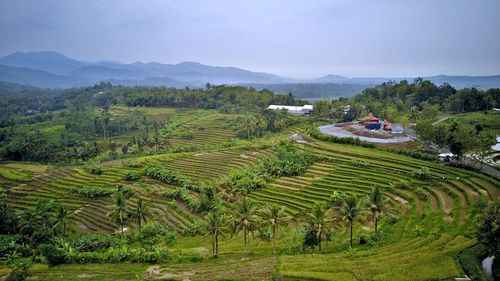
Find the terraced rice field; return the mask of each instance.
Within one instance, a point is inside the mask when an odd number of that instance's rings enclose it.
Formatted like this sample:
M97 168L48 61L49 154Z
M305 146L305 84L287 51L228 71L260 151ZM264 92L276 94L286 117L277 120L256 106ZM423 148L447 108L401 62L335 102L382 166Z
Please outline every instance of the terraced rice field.
M231 115L214 113L212 114L193 119L181 126L177 128L167 140L172 145L195 145L199 146L208 145L219 145L237 137L236 131L231 127L236 117Z
M373 149L310 140L300 146L311 150L321 158L301 176L277 178L261 189L252 192L247 196L263 206L272 203L287 207L287 212L295 218L293 224L278 233L278 249L286 254L277 259L268 255L272 252L272 244L251 236L249 246L252 256L242 258L242 235L226 236L221 239L221 258L178 264L160 265L155 270L155 277L177 280L239 279L269 280L277 273L286 280L447 280L464 274L455 261L457 252L475 243L470 232L477 218L476 207L478 202L500 201L500 181L478 173ZM101 185L128 184L134 187L135 195L127 202L132 207L142 197L151 207L152 213L150 220L166 222L178 231L200 218L181 201L166 198L163 193L176 187L145 177L136 182L125 182L122 177L128 169L141 173L141 168L129 168L115 163L104 166L103 175L92 175L79 168L34 167L27 169L5 165L0 166L0 181L6 191L7 202L20 211L33 207L39 199L53 199L64 205L73 212L78 230L93 232L115 232L119 227L107 217L111 198L107 197L91 200L76 196L71 190L88 184ZM374 186L380 187L388 198L386 218L394 217L396 222L380 221L380 227L385 233L374 247L361 247L357 250L347 252L348 236L344 221L336 221L331 242L325 242L322 254L286 255L288 247L296 238L306 215L316 202L327 202L334 191L367 196ZM241 148L214 149L201 152L177 153L142 157L141 162L158 160L164 167L178 172L193 180L216 184L224 180L232 170L249 168L272 154L272 149L246 149ZM170 136L167 140L173 144L219 145L235 136L235 132L229 127L230 117L211 112L194 117L185 116L186 122L173 131L194 131L193 138L189 140L179 136ZM201 251L208 255L209 237L180 237L172 251ZM134 270L119 272L112 269L100 272L96 279L111 280L115 277L142 279L150 273L149 266L135 265ZM361 214L357 221L354 235L371 235L373 228L370 215ZM62 273L64 267L40 271L39 280L49 280L58 274L76 275L75 268L67 267L69 273ZM412 174L422 167L429 168L433 180L426 181L415 178ZM280 136L288 136L302 130L302 123L286 129ZM366 167L361 167L352 160L367 162ZM199 194L191 191L196 200ZM135 228L131 222L126 228Z
M421 212L428 210L444 212L448 220L456 220L462 223L467 217L467 207L481 199L488 201L500 200L500 191L498 187L498 181L481 175L458 169L381 152L362 148L328 144L319 142L305 144L318 154L323 156L327 161L313 164L303 176L295 177L285 177L276 180L268 186L249 195L258 202L270 202L287 206L290 213L295 215L310 210L314 203L328 200L333 191L352 193L362 196L367 196L375 185L383 189L390 200L389 206L396 209L402 207ZM434 178L431 182L419 180L413 177L413 172L423 166L429 167ZM358 167L351 163L353 159L367 161L368 167L364 168ZM403 189L397 187L402 180L408 183L409 188Z
M118 228L116 224L109 219L106 215L109 211L109 207L111 204L111 197L92 199L88 199L77 196L72 190L76 188L80 188L87 184L94 185L111 185L119 183L128 183L123 181L123 174L130 169L122 167L107 167L102 175L95 175L89 174L80 169L53 169L49 170L45 173L35 174L30 181L15 185L6 190L6 201L18 210L22 210L33 207L39 199L46 199L53 200L63 205L74 213L76 226L80 229L86 231L114 232ZM192 220L186 219L191 217L180 208L175 207L168 199L162 199L161 192L169 188L163 184L157 183L150 186L148 191L138 186L134 189L138 195L131 199L129 203L131 206L136 203L137 197L142 197L149 201L154 212L152 218L161 221L166 221L175 227L181 227ZM180 216L182 219L175 219Z
M330 280L334 281L341 280L403 280L413 281L428 280L449 280L462 274L453 257L456 253L468 245L473 244L472 240L459 236L442 235L439 239L432 236L420 237L389 245L374 251L364 251L352 253L346 253L298 256L285 256L281 258L281 274L288 279L298 278L302 280Z
M99 198L89 199L77 196L72 190L89 185L97 185L112 186L118 184L127 184L133 186L135 194L128 202L130 207L134 207L140 197L149 204L152 213L149 220L165 222L177 230L181 230L199 218L180 200L173 200L165 197L164 193L169 190L175 189L175 187L144 177L139 182L129 182L122 180L126 171L135 170L140 174L142 170L138 168L133 169L117 165L105 165L103 175L97 175L89 174L82 169L72 168L51 168L44 172L35 173L26 181L11 182L11 186L6 186L6 201L20 211L33 207L41 199L49 199L58 202L74 213L76 227L82 231L101 232L114 232L118 231L118 225L107 216L112 203L110 196ZM169 169L175 170L192 179L207 182L221 180L233 170L240 169L254 165L271 153L271 150L250 150L234 149L222 152L182 153L177 155L159 156L151 157L161 162ZM126 228L135 228L135 223L130 223ZM200 196L193 190L192 195L196 198Z
M220 180L225 176L226 176L233 170L243 169L256 164L271 154L271 149L259 150L228 149L224 151L202 152L185 154L174 157L168 156L163 158L158 156L154 159L163 163L166 168L174 170L192 179L204 182L211 182Z

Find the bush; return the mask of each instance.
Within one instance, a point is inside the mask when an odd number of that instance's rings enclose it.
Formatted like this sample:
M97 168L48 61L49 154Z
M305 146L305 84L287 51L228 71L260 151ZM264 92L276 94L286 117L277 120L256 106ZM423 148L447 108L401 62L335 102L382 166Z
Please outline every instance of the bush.
M95 163L91 163L91 164L86 165L84 169L88 172L92 174L99 175L101 175L103 172L102 166L99 164Z
M77 188L73 188L72 191L82 197L88 198L90 199L99 197L103 197L111 195L114 191L106 187L97 185L84 185L83 187Z
M135 192L131 186L119 184L118 186L117 184L117 192L121 192L124 196L125 198L129 198L133 196Z
M28 259L15 259L10 263L9 267L12 269L8 276L7 276L5 280L8 281L22 281L26 280L30 273L29 270L32 264L30 260Z
M417 170L413 173L413 177L418 179L428 181L432 179L432 175L429 169L429 168L424 166Z
M116 240L113 236L102 234L85 234L87 235L82 235L73 241L73 246L81 252L87 252L100 251L105 250L117 244L118 244Z
M148 248L162 241L169 246L173 245L175 241L175 233L168 224L146 223L136 237L137 241L143 246L148 247Z
M242 170L238 170L231 172L229 176L229 180L224 183L223 186L235 191L243 193L247 193L254 190L264 187L269 179L269 175L267 175L265 171L260 168L252 168L254 169Z
M46 257L50 265L54 266L57 265L65 263L66 259L66 254L64 250L57 247L51 244L43 244L39 246L38 250L42 255Z
M179 173L175 171L165 169L157 162L150 162L147 166L144 172L145 175L153 178L165 183L170 184L181 186L185 184L189 184L190 182L186 177Z
M178 187L174 190L168 191L164 194L167 198L176 199L182 200L191 210L196 210L199 208L198 207L192 196L191 196L189 192L186 188L182 187Z
M201 220L196 219L190 224L184 227L183 231L182 229L182 234L185 236L195 236L202 233L203 229L203 224L199 221Z
M135 181L139 180L141 176L140 175L138 172L134 171L126 171L124 175L124 180L129 181Z

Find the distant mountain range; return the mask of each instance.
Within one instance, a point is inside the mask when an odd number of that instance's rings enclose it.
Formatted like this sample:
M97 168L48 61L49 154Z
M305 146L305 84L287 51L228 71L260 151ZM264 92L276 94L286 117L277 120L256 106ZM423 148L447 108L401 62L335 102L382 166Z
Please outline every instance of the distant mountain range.
M0 58L0 81L46 88L62 88L92 85L101 81L130 86L136 85L178 87L203 87L206 83L217 84L230 84L249 85L259 88L268 88L277 92L291 92L303 97L318 97L351 96L370 86L391 80L398 81L404 79L412 82L414 77L357 77L351 78L338 75L328 75L320 78L309 80L301 80L282 77L272 74L250 71L234 67L225 67L204 65L196 62L183 62L176 64L162 64L157 62L124 64L115 62L100 62L94 63L75 60L55 52L32 52L24 53L18 52ZM500 75L490 76L441 76L422 77L437 84L448 83L457 88L470 87L486 88L500 87Z

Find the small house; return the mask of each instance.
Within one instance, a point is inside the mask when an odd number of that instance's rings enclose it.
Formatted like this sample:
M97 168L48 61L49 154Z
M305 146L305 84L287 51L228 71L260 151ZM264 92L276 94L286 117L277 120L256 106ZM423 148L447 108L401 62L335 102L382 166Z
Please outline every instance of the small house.
M380 120L371 113L370 113L363 119L363 123L367 129L373 130L377 130L381 128Z

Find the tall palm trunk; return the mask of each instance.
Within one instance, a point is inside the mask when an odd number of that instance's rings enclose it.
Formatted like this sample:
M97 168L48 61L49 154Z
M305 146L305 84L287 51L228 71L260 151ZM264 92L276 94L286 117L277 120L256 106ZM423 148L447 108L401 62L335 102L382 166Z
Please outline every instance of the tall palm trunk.
M215 238L215 255L217 258L219 253L218 240L218 236L216 233Z
M244 224L243 228L244 244L244 254L246 254L247 242L247 236L246 227Z
M378 237L378 217L379 216L375 215L375 235L374 240L377 241Z
M275 256L276 253L276 227L274 224L272 229L273 241L273 252Z
M321 254L321 245L322 235L320 230L318 237L319 241L317 242L319 242L318 247L319 245L319 251Z
M352 249L353 245L352 239L353 235L353 220L350 220L350 246Z

